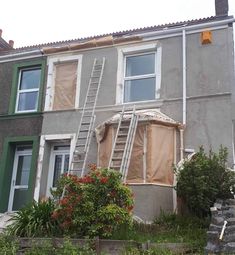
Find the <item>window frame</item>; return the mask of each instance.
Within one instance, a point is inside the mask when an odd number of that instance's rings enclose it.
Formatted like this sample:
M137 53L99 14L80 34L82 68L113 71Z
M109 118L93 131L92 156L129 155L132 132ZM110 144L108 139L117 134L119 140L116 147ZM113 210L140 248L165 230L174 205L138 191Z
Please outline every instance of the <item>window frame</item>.
M45 68L46 64L45 59L41 59L39 60L31 61L18 63L13 66L13 75L11 93L8 113L9 115L18 114L16 115L23 114L33 114L41 111L43 93ZM18 106L18 89L20 82L20 74L21 70L39 68L40 66L41 71L39 89L38 99L36 109L32 111L33 110L25 111L16 111L16 110Z
M118 48L118 62L117 75L116 98L116 104L135 104L148 102L152 102L160 99L161 76L161 64L162 48L160 44L158 43L150 43L146 44L136 45L129 46L122 46ZM147 54L151 54L152 53L156 54L155 55L155 69L154 67L155 73L155 98L153 99L124 102L125 87L125 83L126 77L125 78L126 70L126 58L133 56L139 56ZM150 77L149 75L140 75L139 77L145 77L149 76ZM136 77L138 76L134 76L132 77Z
M81 54L77 55L69 55L59 54L61 55L57 55L49 56L47 61L48 69L47 79L46 92L45 104L44 111L54 111L53 108L54 97L55 89L55 80L56 74L55 69L56 71L55 65L58 63L63 63L77 61L77 75L76 88L75 103L74 108L70 108L73 109L77 109L79 108L81 81L81 76L82 60L82 56Z
M155 78L155 90L156 88L156 80L157 72L156 68L157 64L157 56L156 51L146 51L148 52L144 52L133 54L128 54L124 55L124 67L123 88L123 96L122 101L124 104L129 103L133 103L147 101L151 101L156 99L141 100L133 101L124 102L125 97L125 86L126 81L141 80L149 78ZM148 74L137 75L131 76L126 77L127 65L127 58L132 57L148 55L151 55L149 54L154 54L154 73Z
M21 68L19 69L18 82L16 95L15 112L16 113L26 113L33 112L37 111L38 106L39 96L41 80L41 73L40 75L39 86L38 88L28 89L20 89L21 84L22 80L21 81L23 71L37 70L41 70L39 71L42 72L42 70L40 66L34 66L36 67L31 67ZM21 93L29 93L31 92L38 92L37 99L37 101L35 105L35 109L29 110L18 110L19 104L19 98Z
M62 161L64 165L65 156L68 155L69 155L69 166L70 168L71 156L71 145L66 143L66 144L57 143L53 143L52 145L51 143L50 158L48 171L47 182L47 188L46 193L48 197L52 195L51 194L50 190L52 189L52 190L56 188L54 186L53 188L53 183L55 168L55 161L56 155L61 155L64 157ZM68 149L58 150L53 149L57 146L63 146L68 147ZM61 175L65 172L61 171L60 175Z

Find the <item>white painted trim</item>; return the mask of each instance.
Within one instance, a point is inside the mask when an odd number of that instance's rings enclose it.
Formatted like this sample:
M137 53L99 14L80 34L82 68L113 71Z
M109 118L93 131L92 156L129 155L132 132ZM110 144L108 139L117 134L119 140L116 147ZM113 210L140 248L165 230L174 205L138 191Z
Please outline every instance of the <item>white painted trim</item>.
M126 61L125 60L126 56L149 53L155 53L155 71L154 76L156 80L155 87L155 98L154 100L136 101L140 103L141 103L153 101L157 99L160 97L159 93L161 85L161 68L162 48L160 44L161 43L144 43L130 47L125 46L121 46L117 47L118 55L117 77L116 96L116 104L132 104L136 102L128 102L124 103L124 83L125 69L125 65Z
M232 150L233 164L233 170L235 170L235 147L234 138L235 140L234 129L235 122L233 119L232 122Z
M72 149L76 143L76 135L75 133L71 133L69 134L58 134L42 135L40 140L39 157L38 161L37 170L36 183L34 193L34 200L37 201L39 200L40 194L40 189L42 173L42 169L44 156L45 144L47 141L51 141L52 142L58 140L70 140L70 160L69 165L71 165L72 155L73 157L73 151Z
M55 73L55 64L58 63L70 61L77 60L78 63L77 68L77 78L76 87L75 104L74 108L77 109L79 108L80 87L81 83L81 79L82 59L82 55L69 55L59 54L61 55L57 55L49 56L47 60L48 69L47 82L46 95L44 111L52 111L52 109L54 98L55 84L54 82L56 74Z
M144 142L143 140L144 144L142 145L144 145L143 152L143 179L144 183L146 183L147 177L147 126L145 126L144 133Z
M34 199L35 201L39 201L40 189L40 182L42 174L43 159L44 155L45 138L45 137L43 134L40 139L39 152L38 158L37 171L35 184L34 195Z
M178 209L177 200L177 193L175 189L173 189L173 210L176 214ZM176 165L177 159L177 151L176 153L177 148L176 135L176 129L174 129L174 165ZM176 176L174 172L173 181L173 186L176 186L177 182Z

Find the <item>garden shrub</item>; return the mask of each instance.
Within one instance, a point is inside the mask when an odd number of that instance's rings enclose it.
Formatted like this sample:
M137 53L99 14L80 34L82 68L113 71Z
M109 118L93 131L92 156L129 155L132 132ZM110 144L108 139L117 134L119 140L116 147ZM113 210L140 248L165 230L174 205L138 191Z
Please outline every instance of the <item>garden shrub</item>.
M0 254L3 255L16 255L19 247L18 243L14 240L13 239L13 238L9 236L4 234L0 234Z
M204 150L202 146L197 154L196 153L190 161L185 161L182 167L176 171L177 179L177 184L176 188L178 197L181 197L188 207L191 212L192 213L200 217L207 217L210 213L210 208L214 203L216 199L220 198L222 199L233 198L233 194L230 193L235 191L235 172L227 168L227 159L228 153L226 148L221 147L218 154L210 151L208 156Z
M133 200L131 190L121 182L121 174L117 171L106 169L98 169L93 165L89 174L83 177L78 177L74 175L66 174L60 179L57 188L53 193L54 197L58 199L56 207L52 215L52 218L59 222L59 225L66 235L80 237L93 237L97 236L102 237L109 237L121 225L131 226L132 220L131 213L133 206Z
M12 218L13 223L8 227L7 232L11 235L22 237L39 237L37 236L46 237L51 236L54 234L58 235L59 231L58 224L55 220L51 218L51 216L55 208L54 202L50 198L46 201L42 201L30 203L30 204L16 212L16 213Z
M51 241L46 241L40 245L38 245L35 243L32 247L27 249L24 254L27 255L49 255L47 254L54 255L94 255L97 253L92 249L91 249L89 245L85 245L81 246L77 244L72 244L70 240L68 239L63 242L63 244L59 247L54 247Z

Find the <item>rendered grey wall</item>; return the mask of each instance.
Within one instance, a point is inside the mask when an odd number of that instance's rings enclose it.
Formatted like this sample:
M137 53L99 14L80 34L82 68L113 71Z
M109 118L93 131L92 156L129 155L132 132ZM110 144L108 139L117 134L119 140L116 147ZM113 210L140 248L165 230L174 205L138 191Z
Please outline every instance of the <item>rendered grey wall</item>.
M131 185L130 187L132 190L134 194L134 209L133 213L140 218L145 221L154 221L159 215L161 211L163 211L167 213L169 213L173 211L173 188L154 185Z
M212 149L217 150L221 144L229 148L229 158L231 164L232 158L232 128L231 87L234 83L232 57L233 59L233 44L232 29L230 28L212 31L212 44L202 45L200 39L200 33L192 34L186 36L187 44L186 53L187 59L187 119L185 135L185 147L197 150L200 145L204 145L206 149ZM161 102L160 107L161 111L177 121L182 122L182 57L182 37L178 36L160 40L155 42L162 46L161 79ZM104 72L103 81L99 92L96 115L96 125L109 118L119 110L115 105L117 77L117 66L118 60L116 47L110 47L103 49L96 49L77 53L83 55L82 66L80 98L80 106L82 108L94 58L105 57L106 61ZM78 111L70 110L72 111L45 113L42 131L43 134L54 134L73 133L77 131L80 115ZM148 103L136 103L137 108L155 108L159 107L159 100L150 102L152 106L148 107ZM96 160L97 145L94 138L89 158L92 162Z

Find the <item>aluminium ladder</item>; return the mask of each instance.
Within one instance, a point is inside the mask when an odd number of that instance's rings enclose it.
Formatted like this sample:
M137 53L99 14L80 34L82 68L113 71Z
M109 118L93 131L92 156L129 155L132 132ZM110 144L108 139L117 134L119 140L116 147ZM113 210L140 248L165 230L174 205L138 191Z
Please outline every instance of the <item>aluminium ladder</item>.
M126 120L125 121L124 116L125 110L124 112L124 106L121 113L120 112L120 117L112 149L108 168L119 170L122 175L122 179L125 183L127 177L130 160L132 150L134 142L135 135L137 127L138 121L139 116L135 114L135 105L131 114L131 118L130 120Z
M71 166L68 173L75 174L82 177L84 174L88 154L92 136L94 130L95 118L95 109L97 101L98 95L99 90L103 75L105 60L104 56L101 60L95 59L93 65L88 87L87 92L85 99L77 134L76 137L76 142L71 163Z

